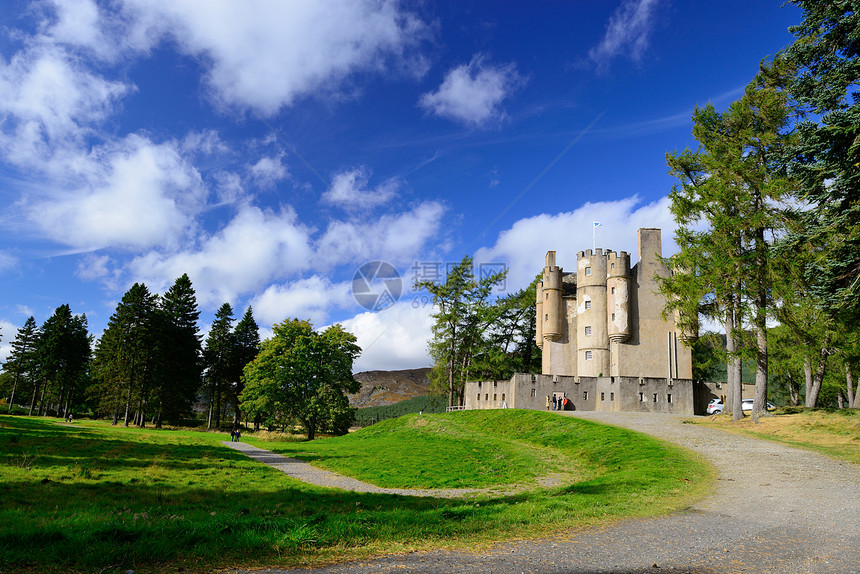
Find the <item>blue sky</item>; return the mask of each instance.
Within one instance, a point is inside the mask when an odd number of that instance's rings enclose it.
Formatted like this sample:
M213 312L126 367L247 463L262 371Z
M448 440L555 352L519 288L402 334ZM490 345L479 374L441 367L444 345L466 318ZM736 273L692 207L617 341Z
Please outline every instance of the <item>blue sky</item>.
M4 1L0 29L0 360L28 315L42 323L61 303L87 315L91 331L99 337L122 294L136 281L161 294L184 272L196 287L204 332L220 304L230 302L238 318L250 304L265 338L273 323L298 316L322 326L339 321L356 334L364 351L356 370L425 367L431 308L410 283L471 253L479 263L508 265L507 292L523 287L542 268L544 252L556 249L560 266L574 268L576 252L592 246L592 221L598 221L597 246L636 254L636 228L662 227L664 254L673 252L666 153L694 145L690 133L692 108L712 101L720 110L739 97L761 60L791 43L787 27L800 21L800 11L777 0L701 2L650 0L539 2L253 1L177 0L48 0L33 2ZM399 301L378 312L361 307L351 293L356 271L369 261L387 261L403 278Z

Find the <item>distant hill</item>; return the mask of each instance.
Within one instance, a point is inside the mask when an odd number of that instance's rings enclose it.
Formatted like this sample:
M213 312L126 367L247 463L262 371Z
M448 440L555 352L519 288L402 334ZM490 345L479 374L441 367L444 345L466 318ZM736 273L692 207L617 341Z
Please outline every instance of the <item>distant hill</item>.
M359 408L375 406L384 406L426 395L430 384L428 377L430 368L422 368L392 371L368 371L355 374L354 378L362 383L362 388L358 393L348 396L351 405Z

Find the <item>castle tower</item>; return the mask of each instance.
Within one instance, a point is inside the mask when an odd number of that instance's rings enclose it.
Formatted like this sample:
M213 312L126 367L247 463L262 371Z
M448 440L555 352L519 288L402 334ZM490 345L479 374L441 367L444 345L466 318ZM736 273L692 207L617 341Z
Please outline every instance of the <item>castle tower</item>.
M561 338L563 334L563 325L564 313L562 303L562 271L556 264L556 251L548 251L546 255L546 264L543 271L543 278L538 290L539 322L538 331L544 340L555 341Z
M608 263L607 276L607 311L609 320L608 325L608 334L611 342L626 342L631 336L630 315L630 259L628 254L622 251L618 253L609 252L607 256Z
M575 339L577 348L577 375L594 377L599 376L610 376L610 354L607 309L607 258L601 249L581 251L577 256L577 331Z

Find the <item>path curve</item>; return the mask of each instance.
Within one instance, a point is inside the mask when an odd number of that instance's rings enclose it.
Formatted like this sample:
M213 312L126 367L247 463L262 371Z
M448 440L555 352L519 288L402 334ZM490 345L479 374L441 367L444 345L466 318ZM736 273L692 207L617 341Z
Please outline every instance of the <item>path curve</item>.
M584 531L559 533L558 537L496 544L481 554L450 551L437 551L386 556L367 561L345 563L317 569L255 570L255 574L435 573L466 572L477 574L501 573L580 574L640 574L666 571L699 574L725 573L860 574L860 466L779 444L683 422L684 417L656 414L576 412L560 416L577 416L641 431L679 444L708 459L719 471L715 493L682 512L657 518L628 520Z
M489 491L477 489L407 489L383 488L313 466L303 461L285 456L241 442L221 441L224 445L241 452L253 459L266 464L292 477L307 483L320 486L366 493L375 493L394 494L408 496L445 498L460 498Z

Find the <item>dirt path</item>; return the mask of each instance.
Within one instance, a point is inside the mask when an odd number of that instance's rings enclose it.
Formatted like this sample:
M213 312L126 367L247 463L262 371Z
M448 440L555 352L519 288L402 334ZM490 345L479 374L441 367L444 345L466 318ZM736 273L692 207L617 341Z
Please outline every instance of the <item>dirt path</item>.
M684 512L658 518L625 521L602 528L573 533L560 533L558 537L498 544L482 554L444 551L387 556L370 561L337 565L319 569L265 570L263 574L308 573L434 573L467 572L479 574L493 573L640 574L666 571L702 574L754 572L773 573L860 574L860 467L794 448L685 423L678 416L625 413L565 413L561 416L579 416L644 432L677 443L707 458L718 469L719 477L715 493Z

